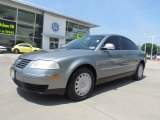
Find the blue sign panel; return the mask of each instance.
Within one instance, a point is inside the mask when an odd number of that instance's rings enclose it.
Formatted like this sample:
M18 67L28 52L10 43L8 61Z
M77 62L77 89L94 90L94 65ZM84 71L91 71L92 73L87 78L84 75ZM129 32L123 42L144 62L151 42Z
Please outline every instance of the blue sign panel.
M54 31L58 31L59 29L59 24L58 23L54 23L52 24L52 28Z

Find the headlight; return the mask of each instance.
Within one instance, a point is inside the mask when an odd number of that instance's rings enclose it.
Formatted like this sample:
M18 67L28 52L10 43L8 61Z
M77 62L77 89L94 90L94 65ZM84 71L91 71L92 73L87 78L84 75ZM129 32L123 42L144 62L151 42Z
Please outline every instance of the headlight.
M38 61L34 61L30 67L30 68L43 69L60 69L58 64L57 63L53 61L49 61L37 60Z

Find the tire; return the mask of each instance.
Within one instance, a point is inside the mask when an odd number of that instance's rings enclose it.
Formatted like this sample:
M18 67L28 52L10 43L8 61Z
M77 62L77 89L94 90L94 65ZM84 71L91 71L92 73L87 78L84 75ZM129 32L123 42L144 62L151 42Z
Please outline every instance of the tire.
M86 68L80 68L76 70L71 76L69 80L69 82L67 86L67 95L70 99L78 101L83 100L87 98L91 95L94 85L95 79L93 74L91 70Z
M16 54L20 53L21 52L17 49L15 49L12 51Z
M137 68L136 73L132 76L134 80L141 80L143 77L144 69L144 65L141 63L140 62Z

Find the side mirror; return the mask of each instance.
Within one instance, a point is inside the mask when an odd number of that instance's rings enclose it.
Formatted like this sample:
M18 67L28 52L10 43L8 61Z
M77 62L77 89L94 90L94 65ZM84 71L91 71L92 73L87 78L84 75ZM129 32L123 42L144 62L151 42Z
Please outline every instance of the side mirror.
M104 45L105 46L100 49L104 50L115 50L115 45L111 43L108 43Z

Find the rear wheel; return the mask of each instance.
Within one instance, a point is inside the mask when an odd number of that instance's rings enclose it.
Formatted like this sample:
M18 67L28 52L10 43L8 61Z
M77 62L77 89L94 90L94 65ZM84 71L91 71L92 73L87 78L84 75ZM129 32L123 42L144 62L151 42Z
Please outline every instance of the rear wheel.
M14 49L13 51L16 55L17 54L20 52L18 49Z
M141 63L140 63L137 68L136 72L133 76L133 79L136 80L141 80L143 77L144 69L144 65Z
M87 98L91 95L94 85L94 80L95 82L94 76L91 70L86 68L81 68L77 70L72 74L67 87L67 93L68 97L74 100L83 100Z

